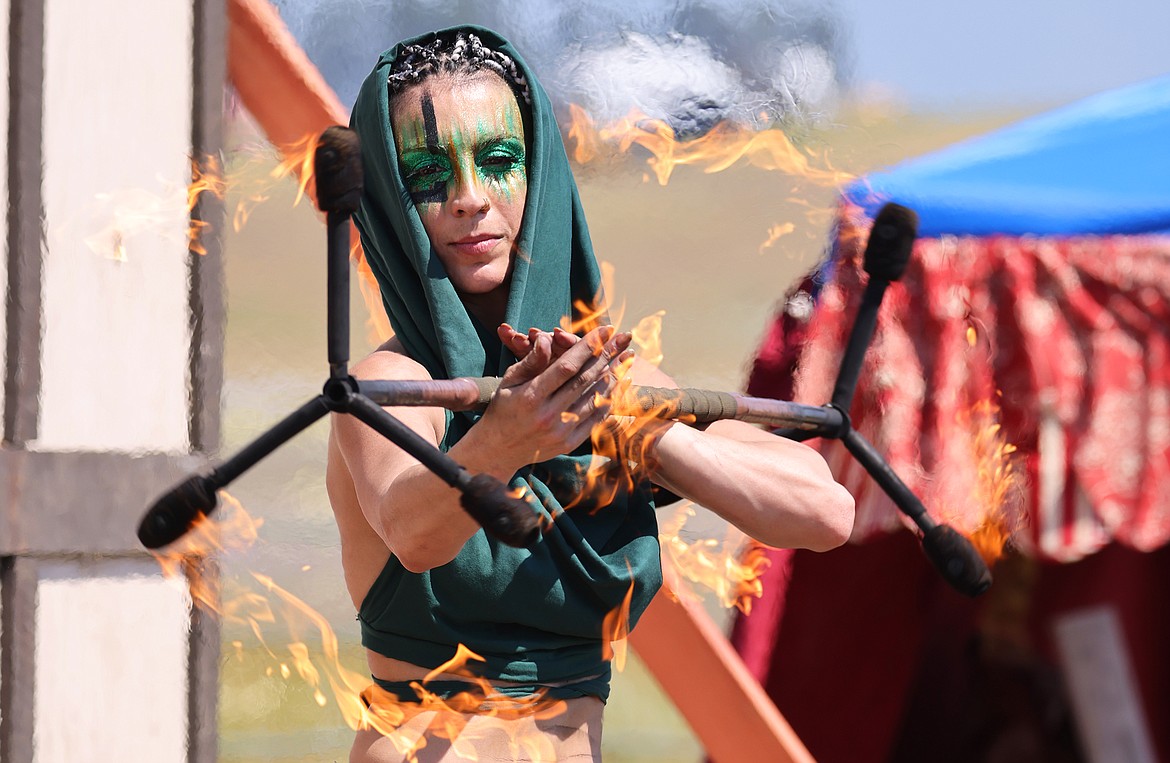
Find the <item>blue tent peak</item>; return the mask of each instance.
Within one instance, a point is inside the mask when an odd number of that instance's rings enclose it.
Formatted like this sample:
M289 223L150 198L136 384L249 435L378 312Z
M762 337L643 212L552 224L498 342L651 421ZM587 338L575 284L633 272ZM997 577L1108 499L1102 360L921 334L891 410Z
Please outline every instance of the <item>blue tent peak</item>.
M871 217L888 200L916 209L920 219L920 235L1070 235L1170 232L1170 79L1170 75L1094 96L857 180L845 189L846 198L864 208Z

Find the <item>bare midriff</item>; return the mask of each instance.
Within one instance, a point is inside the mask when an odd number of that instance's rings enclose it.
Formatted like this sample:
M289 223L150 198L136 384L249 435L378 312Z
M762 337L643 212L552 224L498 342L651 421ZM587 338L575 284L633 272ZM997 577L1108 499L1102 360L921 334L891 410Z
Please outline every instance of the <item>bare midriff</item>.
M421 680L431 672L429 669L403 661L388 657L367 649L367 660L372 676L380 680L396 682L403 681ZM465 681L469 680L466 674L461 674L444 672L431 676L429 680L442 680ZM492 685L501 686L514 686L521 685L514 682L499 680L491 680Z

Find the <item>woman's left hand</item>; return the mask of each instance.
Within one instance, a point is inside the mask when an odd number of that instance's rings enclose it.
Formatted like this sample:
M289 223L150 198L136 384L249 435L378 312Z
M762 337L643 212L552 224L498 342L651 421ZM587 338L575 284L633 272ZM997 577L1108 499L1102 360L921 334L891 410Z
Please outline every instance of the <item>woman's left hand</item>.
M551 332L544 332L536 328L531 328L526 335L518 331L508 324L503 322L497 329L498 336L506 348L519 359L523 359L530 351L537 336L543 333L550 335L552 343L553 357L558 357L575 344L580 338L557 327Z
M641 417L610 415L605 420L606 435L595 435L612 441L618 450L625 455L626 460L632 460L650 469L655 465L654 450L657 440L674 422L669 420ZM537 337L545 333L551 337L554 356L561 354L581 339L557 327L550 333L532 327L527 334L521 333L505 322L498 329L498 336L506 347L519 358L526 357ZM618 373L623 377L614 392L614 396L621 396L632 385L628 370Z

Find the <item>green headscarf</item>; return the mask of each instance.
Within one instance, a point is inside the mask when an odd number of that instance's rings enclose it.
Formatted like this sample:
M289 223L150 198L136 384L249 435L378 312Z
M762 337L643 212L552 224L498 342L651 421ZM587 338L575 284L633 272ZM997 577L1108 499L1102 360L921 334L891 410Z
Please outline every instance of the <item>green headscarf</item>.
M425 366L434 379L501 374L516 360L495 339L495 325L478 332L435 254L398 169L398 158L390 123L390 100L387 75L403 47L433 39L440 32L405 41L383 54L358 94L351 126L360 134L365 172L365 195L356 219L368 261L380 285L390 322L408 355ZM530 112L527 197L505 320L522 331L532 326L550 331L565 316L571 316L575 299L592 305L601 290L601 280L579 197L549 98L517 52L504 40L489 30L476 27L460 28L478 35L485 46L511 55L527 79L532 103L519 105Z
M608 695L609 670L602 633L604 619L627 602L631 628L661 583L657 525L648 483L605 503L583 492L582 476L592 453L588 441L576 452L521 469L511 484L524 487L555 522L532 549L513 549L477 532L452 562L418 575L407 571L392 556L360 608L364 645L379 653L431 668L451 658L459 642L486 658L478 667L484 677L541 686L558 684L552 696ZM401 175L390 119L389 70L405 46L429 42L445 30L403 42L383 55L360 90L350 123L361 137L366 189L356 219L366 256L379 283L390 322L408 355L426 367L433 379L502 374L516 359L499 343L494 326L477 326L458 296L433 249ZM519 106L528 112L527 195L505 320L522 331L533 326L549 331L572 313L575 300L592 306L600 292L600 277L575 183L549 99L519 54L494 32L476 27L459 27L478 36L485 46L511 55L527 80L532 104ZM450 416L441 447L448 448L464 434L476 417Z

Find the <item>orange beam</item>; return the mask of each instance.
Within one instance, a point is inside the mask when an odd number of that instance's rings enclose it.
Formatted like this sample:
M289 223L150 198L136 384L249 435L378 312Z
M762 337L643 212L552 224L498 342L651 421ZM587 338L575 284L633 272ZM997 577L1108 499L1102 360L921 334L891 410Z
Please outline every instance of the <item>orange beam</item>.
M814 759L720 630L697 602L681 600L670 592L670 576L668 572L666 586L654 599L629 637L632 646L683 715L715 763L737 763L747 760L774 761L778 763L814 763Z
M716 763L735 763L746 760L766 760L781 763L813 763L813 759L719 630L698 604L678 601L664 591L656 597L630 637L631 644L679 709ZM348 113L267 0L228 0L228 74L243 102L273 144L285 154L298 145L303 148L306 136L317 135L332 124L348 124Z
M319 134L331 124L348 125L348 112L284 24L278 13L267 0L229 0L227 7L229 24L228 39L228 74L245 105L274 145L282 150L303 142L306 136Z

